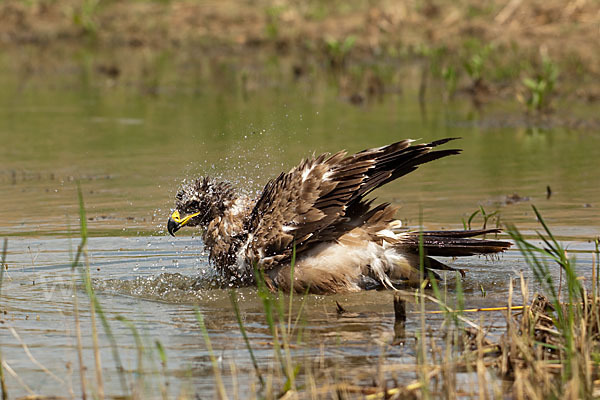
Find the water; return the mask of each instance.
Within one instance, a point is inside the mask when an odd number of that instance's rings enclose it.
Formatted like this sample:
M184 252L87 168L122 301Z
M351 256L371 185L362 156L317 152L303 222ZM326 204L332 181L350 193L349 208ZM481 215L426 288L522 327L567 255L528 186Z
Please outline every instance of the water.
M342 149L356 151L409 137L429 141L450 136L463 137L456 144L464 153L429 164L376 192L379 200L401 205L399 216L407 226L418 226L421 211L426 229L462 229L462 221L481 205L487 212L500 211L501 221L513 223L529 234L538 228L530 204L535 204L578 261L580 275L591 277L593 238L600 235L600 189L597 170L600 148L599 132L553 127L541 130L510 122L523 120L515 111L498 106L481 113L462 100L446 106L431 96L424 113L411 90L359 107L347 103L324 78L295 84L290 78L247 92L209 76L190 80L168 71L152 95L143 89L143 80L110 82L73 61L76 67L30 77L21 77L5 59L0 70L0 160L0 237L8 237L8 251L0 307L3 311L0 338L2 358L19 377L7 373L8 391L13 396L31 393L78 395L80 384L74 318L71 262L80 240L76 182L80 182L85 202L89 232L88 259L91 273L117 345L129 387L137 382L144 392L158 397L162 386L171 395L196 393L211 398L214 389L213 370L194 310L202 312L227 387L233 392L236 381L245 397L257 380L237 324L227 290L210 288L206 283L214 273L198 238L183 230L177 238L166 236L165 227L180 182L205 173L231 179L247 192L256 193L267 180L311 154ZM356 375L356 383L370 383L384 348L387 364L414 363L414 334L419 328L418 318L408 318L405 345L394 345L392 292L370 292L346 295L295 297L294 317L305 300L302 323L307 346L293 350L333 377L341 372ZM447 260L454 266L468 270L464 283L467 307L497 306L506 303L509 279L522 272L530 280L532 275L515 249L495 259ZM256 290L246 287L237 294L250 341L264 372L273 364L273 343ZM82 286L77 287L88 387L95 387L89 304ZM108 336L98 323L105 389L111 396L123 393ZM135 327L143 346L141 377L138 349L131 326ZM455 285L451 276L444 287L452 304ZM155 341L163 344L168 362L162 366ZM490 325L500 327L504 324L500 315L489 315ZM336 300L346 308L350 316L336 315ZM441 324L442 316L428 315L428 325ZM482 219L477 215L472 226L481 227ZM547 200L547 185L553 193ZM117 320L118 315L134 324Z

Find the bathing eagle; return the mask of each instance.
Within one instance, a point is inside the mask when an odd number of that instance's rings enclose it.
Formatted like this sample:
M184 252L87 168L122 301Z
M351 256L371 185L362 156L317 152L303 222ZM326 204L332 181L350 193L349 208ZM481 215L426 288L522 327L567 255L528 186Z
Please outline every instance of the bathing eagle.
M448 138L425 144L414 144L410 139L349 155L344 151L303 160L299 165L269 181L258 198L252 199L236 192L230 183L204 176L184 185L176 194L175 209L168 221L168 232L172 235L184 226L200 226L204 245L211 261L226 281L241 284L254 284L254 270L261 271L270 290L305 292L324 294L380 288L394 288L404 284L418 284L423 277L420 270L420 242L424 252L424 277L437 276L432 270L453 269L431 256L457 257L501 252L510 246L510 242L472 238L498 230L430 231L421 232L402 230L400 221L394 218L398 208L386 203L375 205L366 198L373 190L413 171L420 165L444 157L461 153L459 149L435 149L455 138Z

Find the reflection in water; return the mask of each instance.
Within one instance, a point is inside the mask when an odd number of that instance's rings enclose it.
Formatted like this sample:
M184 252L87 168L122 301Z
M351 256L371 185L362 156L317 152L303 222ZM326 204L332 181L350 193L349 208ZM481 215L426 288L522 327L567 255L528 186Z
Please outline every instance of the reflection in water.
M560 128L528 133L505 124L467 124L463 105L428 104L427 120L421 120L418 102L408 95L358 108L340 101L325 89L309 98L302 86L248 93L249 102L206 84L200 96L173 90L149 97L121 89L98 88L88 81L86 90L64 90L72 83L67 76L58 89L35 80L22 87L0 75L0 140L0 236L10 237L1 301L3 327L13 327L36 359L65 382L58 382L34 364L10 330L0 329L2 357L33 391L45 394L78 392L79 380L73 312L72 259L78 243L78 216L75 180L82 182L90 232L89 263L99 299L111 327L126 372L138 371L138 346L129 325L116 319L119 315L132 322L142 337L144 375L127 374L130 383L141 378L149 393L160 393L160 385L167 381L169 393L213 393L213 368L195 316L196 308L203 313L220 369L229 388L234 374L241 388L256 382L255 373L236 320L227 289L213 287L214 273L197 237L168 238L164 229L181 176L211 174L228 178L252 195L272 176L290 168L303 156L343 148L354 151L409 137L431 140L449 136L461 136L462 155L433 163L376 192L380 200L402 205L399 216L408 226L418 227L421 211L426 229L458 229L481 204L488 213L500 211L500 223L513 222L530 235L537 225L529 204L536 204L556 234L568 244L569 253L577 256L580 273L589 278L592 262L590 239L600 234L600 188L597 184L596 164L600 153L600 137L586 132L571 132ZM421 328L415 305L408 301L404 332L395 322L392 292L370 292L333 296L295 296L293 303L293 317L304 307L297 327L302 327L304 344L291 350L323 375L354 374L357 382L371 384L382 356L387 365L415 364L415 335ZM521 272L533 283L533 278L515 249L495 259L444 260L453 266L468 270L462 284L467 307L505 305L509 281ZM259 364L266 372L274 362L273 344L260 299L252 287L236 290L244 324ZM107 393L118 394L121 390L108 336L102 332L100 344ZM93 364L89 304L81 287L76 291L80 303L85 365L91 370ZM455 276L447 274L441 286L449 304L455 304ZM427 330L435 338L444 316L433 314L427 316ZM486 326L499 329L505 324L501 313L486 315ZM6 381L13 396L29 392L11 376ZM162 342L168 362L162 366L155 341ZM398 379L414 379L414 369L398 370ZM484 223L480 214L471 221L474 228ZM348 312L338 315L336 301ZM547 185L553 194L547 199Z

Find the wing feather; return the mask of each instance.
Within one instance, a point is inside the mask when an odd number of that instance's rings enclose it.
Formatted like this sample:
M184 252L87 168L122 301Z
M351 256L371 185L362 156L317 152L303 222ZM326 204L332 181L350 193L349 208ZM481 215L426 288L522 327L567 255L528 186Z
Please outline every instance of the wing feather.
M246 228L251 236L246 255L251 262L256 262L267 269L273 264L290 257L295 242L297 252L301 252L312 244L324 239L333 240L343 234L354 225L347 222L352 218L362 223L384 209L377 207L370 212L370 202L363 201L364 197L375 189L414 170L421 164L446 156L460 153L457 149L431 151L435 147L453 139L444 139L427 144L411 145L412 140L404 140L385 146L366 150L349 156L343 151L331 155L326 153L311 159L306 159L287 173L283 173L266 184L248 220Z

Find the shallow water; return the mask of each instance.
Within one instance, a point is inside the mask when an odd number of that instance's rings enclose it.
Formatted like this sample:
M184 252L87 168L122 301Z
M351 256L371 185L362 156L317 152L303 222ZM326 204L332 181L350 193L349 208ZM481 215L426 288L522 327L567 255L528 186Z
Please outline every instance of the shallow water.
M376 192L379 200L401 205L399 216L407 226L418 226L420 212L426 229L462 229L462 221L481 205L488 212L499 210L502 222L514 223L528 234L539 228L530 206L535 204L555 232L577 258L580 275L591 277L593 238L600 236L600 189L597 168L600 151L600 132L567 130L559 127L542 130L495 122L513 118L512 110L492 109L483 114L461 100L448 106L431 98L424 114L411 90L357 107L348 103L324 81L295 84L288 80L247 93L212 80L160 82L158 92L150 96L132 84L115 84L77 70L24 79L8 66L0 68L0 140L0 237L8 237L8 251L0 307L3 311L0 338L2 358L18 376L7 375L8 392L15 396L30 393L76 395L80 392L74 317L71 263L79 241L76 181L80 182L85 202L89 235L88 260L95 288L116 342L126 374L118 374L108 336L98 323L105 390L111 396L124 393L118 376L126 376L126 392L137 378L145 393L159 397L163 382L169 394L194 393L210 397L215 387L210 359L194 312L197 308L203 315L229 391L237 384L244 398L257 381L233 312L228 290L206 287L213 273L199 239L184 231L176 239L165 235L165 225L180 181L205 173L230 178L243 190L254 194L267 180L310 154L341 149L356 151L409 137L428 141L450 136L463 137L454 145L464 149L463 154L434 162ZM414 338L421 325L417 316L407 319L405 345L394 345L393 293L370 292L346 295L295 297L294 317L305 300L302 324L306 346L292 350L334 376L353 369L358 382L370 382L384 350L386 364L414 363ZM533 277L517 251L512 249L496 259L475 258L446 261L469 272L463 282L467 308L505 305L510 278L518 278L520 270L536 289ZM236 291L244 320L261 369L266 372L274 362L272 340L256 290L247 288ZM89 303L81 284L77 290L89 387L95 388ZM142 368L138 363L138 347L129 323L117 320L118 315L132 322L143 343ZM454 303L455 285L451 276L443 286L450 303ZM501 315L489 314L486 324L502 328L504 321ZM444 318L433 313L426 318L434 332ZM157 340L164 346L168 362L162 366L156 347ZM336 315L336 300L349 312L345 315ZM475 217L473 227L482 226L481 216ZM38 364L27 356L24 343ZM547 185L553 194L547 199Z

